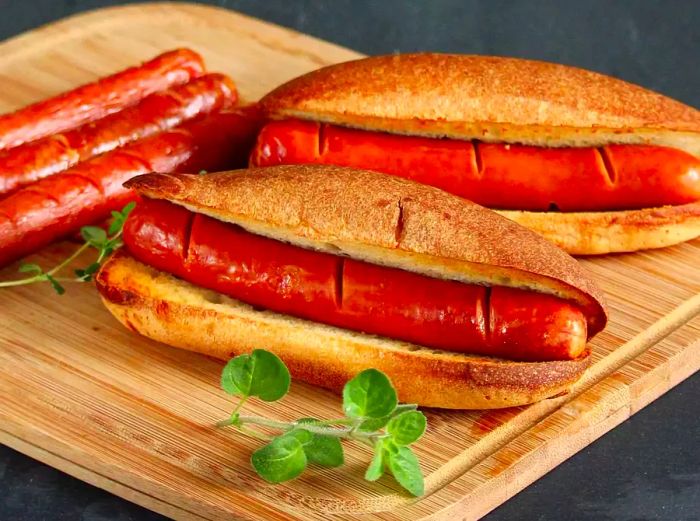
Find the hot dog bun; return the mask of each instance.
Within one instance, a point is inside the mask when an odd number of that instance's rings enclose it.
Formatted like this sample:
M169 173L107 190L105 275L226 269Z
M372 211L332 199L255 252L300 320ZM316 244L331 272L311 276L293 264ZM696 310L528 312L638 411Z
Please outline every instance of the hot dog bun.
M626 144L656 144L681 149L700 157L700 111L641 87L601 74L559 64L512 58L425 53L370 57L333 65L308 73L277 88L263 98L261 104L268 115L276 119L297 118L394 133L544 146L600 146L613 143Z
M124 253L119 252L102 267L96 281L105 305L113 315L129 329L157 341L224 360L259 347L273 351L285 361L295 378L336 391L341 390L345 382L365 368L373 367L388 373L403 402L443 408L470 409L502 408L530 403L565 392L581 375L591 361L589 352L575 360L525 363L437 351L405 343L349 331L266 311L258 311L243 303L179 280L136 261Z
M496 210L499 214L538 233L567 252L574 255L594 255L615 252L632 252L645 249L660 248L681 243L700 236L700 202L683 205L610 212L536 212Z
M546 147L597 147L614 144L651 144L672 147L700 157L700 111L638 86L597 73L557 64L510 58L423 53L373 57L329 66L297 78L277 88L262 99L260 104L270 119L298 118L375 131L421 136L525 144ZM498 211L504 215L543 235L570 253L584 255L631 251L668 246L700 236L700 202L676 207L661 207L622 211L576 212Z
M472 283L507 286L552 294L579 304L586 313L590 337L605 327L606 315L603 294L574 259L536 234L478 205L435 188L395 177L357 169L323 165L290 165L210 174L205 176L181 174L155 174L134 178L124 185L147 197L164 199L217 219L239 225L250 232L303 247L415 272L434 277Z

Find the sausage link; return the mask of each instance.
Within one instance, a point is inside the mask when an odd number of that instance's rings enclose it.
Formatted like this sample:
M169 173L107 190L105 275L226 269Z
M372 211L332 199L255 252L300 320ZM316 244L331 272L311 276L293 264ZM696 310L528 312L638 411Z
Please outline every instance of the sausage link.
M601 148L551 148L405 136L359 130L299 120L285 120L268 123L261 132L250 159L252 166L306 163L334 164L374 170L407 178L437 187L491 208L536 211L561 211L565 212L622 210L686 204L700 199L700 160L685 152L667 147L640 145L614 145Z
M81 163L66 171L41 180L17 191L0 202L0 213L5 219L0 221L0 267L76 231L82 226L107 218L112 210L118 210L135 197L133 192L123 187L123 183L134 176L154 171L163 172L213 170L232 168L243 166L256 132L259 128L259 119L256 111L241 110L232 112L214 114L200 121L189 122L180 127L160 133Z
M178 86L166 91L153 94L145 98L137 105L75 129L21 145L0 153L0 197L32 182L67 169L81 161L176 126L190 119L233 106L237 99L236 87L230 79L220 74L208 74L183 85Z
M504 287L491 288L432 278L405 271L304 249L250 233L237 226L198 214L167 201L146 199L138 204L127 220L124 230L125 247L138 260L202 287L214 290L260 308L343 328L382 336L443 350L523 360L537 361L575 358L584 351L587 338L586 318L578 307L554 296Z
M139 66L130 68L51 98L36 103L14 112L0 116L0 150L12 147L70 129L101 118L136 103L144 97L172 86L185 83L201 75L204 70L204 64L200 55L188 49L180 49L164 53Z

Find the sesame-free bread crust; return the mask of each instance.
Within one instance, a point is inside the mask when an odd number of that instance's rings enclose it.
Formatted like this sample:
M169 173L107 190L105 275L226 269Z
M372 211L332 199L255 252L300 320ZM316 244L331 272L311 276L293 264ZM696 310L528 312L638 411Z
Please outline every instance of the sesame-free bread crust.
M346 256L436 277L471 283L517 287L556 295L579 304L587 317L589 338L603 329L607 319L603 294L584 269L571 257L537 234L487 209L441 190L400 178L362 170L326 165L288 165L200 175L180 174L150 174L134 178L125 185L146 197L167 200L223 221L236 224L251 232L302 247Z
M658 207L637 210L606 212L535 212L496 210L499 214L538 233L570 254L579 255L596 255L612 253L632 252L645 249L660 248L677 244L700 237L700 202L683 205Z
M224 360L256 348L263 348L273 352L282 358L295 378L339 392L345 383L363 369L372 367L387 373L395 386L401 401L433 407L461 409L486 409L508 407L530 403L565 392L584 372L590 361L590 353L571 361L524 363L438 351L414 345L332 327L266 311L258 311L243 303L193 285L140 263L123 252L117 252L101 269L96 278L97 287L107 308L127 328L154 340Z
M272 91L260 101L269 118L299 118L365 129L413 135L528 144L540 146L600 146L613 143L654 144L679 148L700 157L700 111L641 87L604 75L574 67L538 61L490 56L420 53L370 57L329 66L296 78Z

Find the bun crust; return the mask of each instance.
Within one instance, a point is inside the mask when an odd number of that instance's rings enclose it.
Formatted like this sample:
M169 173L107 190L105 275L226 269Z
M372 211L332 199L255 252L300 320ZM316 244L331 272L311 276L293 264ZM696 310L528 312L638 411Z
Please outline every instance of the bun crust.
M496 211L501 215L536 232L569 253L576 255L592 255L638 251L644 249L667 247L700 237L700 202L683 205L636 210L608 212L582 212L564 213L548 212Z
M618 79L581 69L552 63L504 57L421 53L371 57L325 67L290 81L267 94L260 102L270 118L298 118L366 129L404 134L529 144L541 146L600 146L611 143L656 144L681 149L700 157L700 111L664 96Z
M607 318L602 293L581 266L571 257L538 235L480 206L432 187L395 177L368 171L325 165L289 165L201 175L175 174L151 174L134 178L125 185L148 197L167 200L221 220L239 225L254 233L300 246L421 273L429 276L475 283L523 288L556 295L579 304L587 315L589 338L604 328Z
M257 311L243 303L187 283L140 263L122 252L117 252L102 268L96 278L96 285L106 306L118 320L131 330L157 341L224 360L256 348L268 349L284 359L294 377L312 384L339 391L345 383L363 369L373 367L387 373L397 389L401 401L432 407L463 409L486 409L508 407L530 403L565 392L584 372L590 361L589 352L577 360L533 363L517 362L437 351L406 343L353 332L266 311Z

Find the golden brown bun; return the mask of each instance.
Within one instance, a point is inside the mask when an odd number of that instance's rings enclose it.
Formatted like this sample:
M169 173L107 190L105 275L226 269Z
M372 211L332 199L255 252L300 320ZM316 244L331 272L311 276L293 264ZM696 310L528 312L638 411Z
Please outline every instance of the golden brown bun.
M307 248L338 254L436 277L474 283L515 287L553 294L579 303L587 317L589 338L603 329L607 319L602 293L581 266L571 257L538 235L476 204L434 188L396 177L363 170L323 165L289 165L201 175L175 174L151 174L134 178L125 185L150 198L165 199L184 206L196 212L239 225L251 232Z
M611 253L630 252L646 249L666 247L700 237L700 202L684 205L611 212L574 212L570 213L552 212L498 211L496 212L540 234L564 250L575 255L594 255Z
M266 311L257 311L247 305L214 292L197 287L140 263L124 253L118 252L103 267L95 280L106 306L127 328L160 342L225 360L259 347L272 351L284 360L294 377L312 384L339 391L345 383L363 369L373 367L385 372L392 380L402 401L433 407L467 409L499 408L527 404L565 392L580 376L589 364L589 352L577 360L531 363L516 362L437 351L405 343L353 332Z
M423 53L372 57L329 66L297 78L277 88L260 101L269 117L280 119L292 117L394 133L529 144L541 146L599 146L612 143L644 144L650 143L678 148L700 157L700 111L641 87L607 76L573 67L543 62L511 58Z

